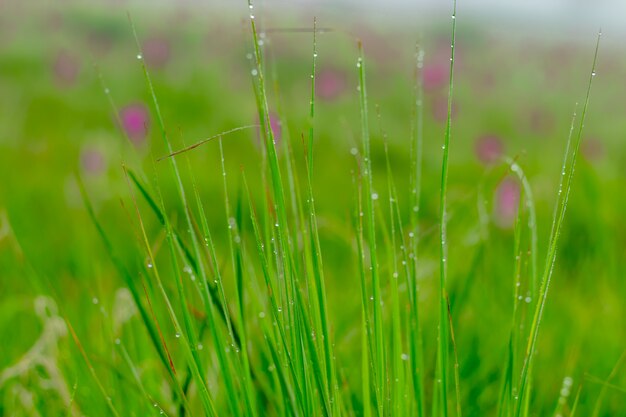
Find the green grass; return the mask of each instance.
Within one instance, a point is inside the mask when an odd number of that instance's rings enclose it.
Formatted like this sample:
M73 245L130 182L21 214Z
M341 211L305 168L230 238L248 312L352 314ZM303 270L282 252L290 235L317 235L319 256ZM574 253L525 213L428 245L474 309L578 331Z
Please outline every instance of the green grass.
M17 139L0 142L7 159L0 169L4 185L0 190L0 334L5 341L0 361L0 415L341 416L611 416L624 414L624 315L623 250L626 233L621 218L626 202L620 192L624 177L618 166L624 148L618 142L600 163L582 155L586 131L611 123L610 139L626 127L593 107L614 99L605 85L595 86L600 35L594 50L582 44L568 87L584 93L580 115L574 115L568 135L566 114L575 102L565 90L549 98L558 127L529 141L500 106L517 113L514 82L506 81L484 98L468 56L499 59L464 22L453 0L445 37L450 66L438 93L433 92L426 67L442 52L431 38L420 39L410 60L394 62L392 76L369 43L341 29L330 31L312 17L301 32L267 31L263 9L248 2L245 37L212 63L193 62L198 30L177 31L187 62L178 55L168 71L151 68L143 44L149 23L165 30L158 14L136 13L128 24L123 16L92 15L78 8L64 15L71 23L96 21L120 38L111 57L93 57L79 86L68 92L40 85L42 75L29 73L27 61L38 56L27 38L0 58L1 84L19 83L22 95L11 89L15 118L0 116L6 132L18 132ZM122 127L119 111L129 97L139 97L149 105L153 122L147 144L137 147ZM485 129L484 124L512 138L505 152L488 168L474 162L472 138ZM336 102L323 101L318 92L321 71L332 61L345 65L349 87ZM517 185L520 198L510 224L498 224L498 189L508 180ZM88 137L104 152L109 166L96 175L77 162ZM284 62L281 37L303 55ZM446 116L439 123L430 113L443 96ZM237 85L230 63L245 73L245 85ZM534 71L513 73L531 87ZM500 103L491 110L481 107L488 97ZM112 62L124 62L123 76L112 70ZM63 36L77 36L68 26Z

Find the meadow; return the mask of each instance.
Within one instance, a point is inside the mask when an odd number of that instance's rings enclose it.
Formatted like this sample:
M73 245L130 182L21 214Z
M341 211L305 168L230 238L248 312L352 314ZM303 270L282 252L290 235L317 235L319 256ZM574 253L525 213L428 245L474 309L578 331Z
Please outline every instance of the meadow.
M623 82L626 70L623 48L594 32L552 38L494 30L451 9L444 17L395 26L371 16L325 18L303 10L299 15L283 15L265 6L241 3L240 7L101 7L6 4L0 20L0 416L499 416L626 416L626 282L625 163Z

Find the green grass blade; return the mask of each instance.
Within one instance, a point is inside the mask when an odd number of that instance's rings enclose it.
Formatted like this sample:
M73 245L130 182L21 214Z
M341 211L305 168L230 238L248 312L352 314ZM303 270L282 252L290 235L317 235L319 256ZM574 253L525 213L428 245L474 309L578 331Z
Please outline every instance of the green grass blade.
M448 370L449 338L447 302L447 271L448 253L447 230L447 193L449 149L450 145L452 122L452 109L456 29L456 0L453 0L452 23L450 68L448 91L447 113L442 162L440 194L440 279L439 291L440 291L439 331L437 357L437 389L440 406L439 414L444 417L448 417L447 388Z
M555 263L558 243L562 227L572 183L577 157L579 151L585 119L589 103L592 84L592 82L596 74L596 66L599 48L601 33L599 33L597 39L592 67L587 87L587 90L576 139L571 158L563 198L560 202L559 213L554 222L553 232L550 238L549 246L539 294L540 299L537 301L529 336L524 363L521 374L519 387L519 398L516 409L516 417L520 417L522 413L525 396L529 395L527 388L529 376L529 369L531 369L533 362L539 330L548 294L549 287Z
M384 334L383 325L382 302L376 239L376 228L373 198L373 186L370 147L367 95L365 77L365 69L363 45L360 41L358 45L359 54L357 65L359 81L359 88L361 123L362 149L363 158L362 163L364 215L367 232L367 242L369 250L369 263L370 275L372 283L374 340L374 354L373 358L374 368L374 384L377 400L377 409L380 417L384 416L384 391L386 376Z

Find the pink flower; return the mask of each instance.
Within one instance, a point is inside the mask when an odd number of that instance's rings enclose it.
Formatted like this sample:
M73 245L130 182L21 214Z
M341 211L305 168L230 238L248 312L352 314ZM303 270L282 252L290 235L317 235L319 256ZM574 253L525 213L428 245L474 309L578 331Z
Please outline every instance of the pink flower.
M448 84L449 80L449 65L436 63L434 64L425 64L422 71L423 83L424 89L427 91L431 91L436 90Z
M112 48L114 44L114 38L112 34L108 32L100 30L95 30L88 34L87 39L90 50L92 52L97 56L103 56L107 54Z
M532 132L538 134L548 134L552 130L554 123L554 119L549 111L539 108L535 108L530 111L528 123Z
M317 97L324 100L331 100L335 99L345 91L346 87L346 82L345 75L341 72L336 70L326 69L318 72L315 84L315 92Z
M68 87L74 84L78 75L80 66L79 62L76 58L65 51L60 51L57 55L53 64L53 71L56 82L61 86Z
M274 144L279 144L282 137L282 124L278 115L274 112L270 112L269 117L270 121L270 125L274 139ZM257 143L260 144L262 143L261 127L259 126L257 129ZM258 116L256 121L260 126L260 120L259 122Z
M506 177L498 186L495 192L494 213L495 223L501 228L505 229L513 227L516 218L520 200L520 187L517 181L511 177Z
M432 111L433 117L437 122L444 123L447 121L448 109L448 96L439 95L432 99ZM457 104L453 102L452 105L451 117L454 118L458 112Z
M105 167L105 163L104 158L101 152L95 149L91 148L86 148L81 151L80 158L82 167L85 172L89 174L95 175L99 174L103 172Z
M604 157L605 151L603 143L599 139L595 138L590 138L583 141L581 145L581 152L586 159L591 162L595 162L600 160Z
M122 124L122 127L128 137L134 145L139 146L144 142L148 132L150 121L149 112L143 104L137 103L126 106L120 110L119 116Z
M485 135L476 139L475 144L475 153L477 158L485 165L490 165L497 161L503 155L503 145L501 139L494 135Z
M270 125L273 135L275 144L276 143L277 143L281 140L282 136L282 124L278 115L273 113L270 113Z
M166 65L170 58L170 43L167 39L159 37L155 37L145 40L142 46L143 57L147 65L153 68L161 68Z

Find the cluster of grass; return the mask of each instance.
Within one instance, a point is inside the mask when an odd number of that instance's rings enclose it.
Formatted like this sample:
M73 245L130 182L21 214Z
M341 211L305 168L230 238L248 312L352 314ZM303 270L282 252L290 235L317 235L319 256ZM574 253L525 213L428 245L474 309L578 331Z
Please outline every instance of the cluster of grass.
M272 125L271 97L280 97L279 86L257 25L254 5L248 2L251 50L250 73L258 125L233 128L189 146L176 126L167 125L161 109L166 106L152 80L135 26L130 24L161 144L154 146L145 160L124 148L120 172L121 206L95 204L90 182L74 175L81 198L80 215L89 219L89 226L69 250L79 253L69 275L98 276L81 286L63 286L64 278L51 275L53 260L43 264L26 238L28 227L17 213L19 199L7 193L8 216L2 222L13 227L18 249L1 263L27 276L31 294L42 294L34 301L41 326L38 339L28 332L21 342L29 352L9 359L0 376L0 414L21 415L394 416L498 415L511 417L534 416L617 415L623 395L607 400L610 393L624 393L614 378L619 373L621 357L609 375L596 377L568 364L576 379L564 372L564 363L548 363L539 357L545 311L563 233L598 54L597 43L585 95L563 144L564 156L550 208L538 206L528 177L517 158L502 157L489 171L466 180L474 184L477 219L457 213L450 203L450 155L457 142L453 126L456 20L456 1L452 13L450 62L445 130L441 139L425 136L423 71L425 52L419 45L415 53L410 136L399 143L408 166L397 164L379 112L377 134L372 134L368 96L366 43L357 42L356 67L360 128L355 130L360 146L353 148L347 170L336 168L317 142L319 125L316 89L319 32L313 20L306 126L291 138L286 128L279 141ZM520 196L512 233L499 236L491 228L486 191L508 173L520 184ZM259 134L260 154L253 162L234 167L227 162L240 148L233 137ZM99 97L116 116L120 111L106 73L96 67ZM425 141L441 146L441 166L434 172L424 157ZM319 194L327 196L324 209L344 224L329 224L315 200ZM581 346L585 344L565 330L549 339ZM332 176L350 170L352 185L338 187ZM617 358L604 358L603 346L594 346L592 356L602 357L598 370ZM23 307L3 297L7 318ZM192 158L204 148L217 157L209 162ZM18 315L11 327L37 328ZM55 236L43 236L47 250L55 251ZM111 210L123 214L124 224L107 217ZM45 218L49 205L28 214ZM609 339L619 345L624 339L610 323L616 334ZM71 214L46 221L73 222ZM470 230L469 246L457 230ZM556 360L563 350L557 347L547 360ZM220 194L203 192L209 182ZM567 256L583 256L582 245ZM463 220L448 231L455 215ZM499 277L498 283L481 276Z

